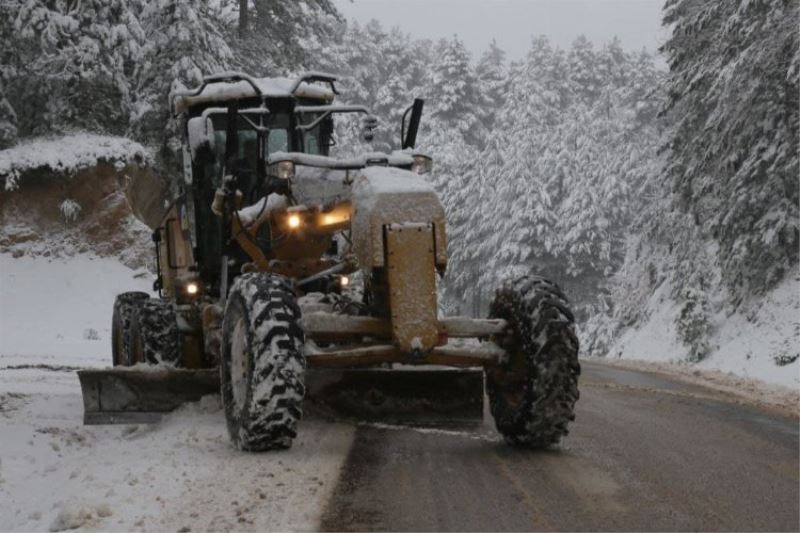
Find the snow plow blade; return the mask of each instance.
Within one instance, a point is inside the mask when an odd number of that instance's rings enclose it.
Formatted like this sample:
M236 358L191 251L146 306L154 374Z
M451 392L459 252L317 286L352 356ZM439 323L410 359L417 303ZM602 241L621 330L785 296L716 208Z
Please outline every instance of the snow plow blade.
M484 379L482 370L444 369L422 369L418 367L405 369L307 369L306 390L309 407L339 417L361 422L365 422L436 427L450 427L480 424L483 419Z
M173 410L183 403L197 401L206 395L219 393L219 369L190 370L184 369L152 369L112 368L110 369L90 369L78 371L82 392L84 407L84 424L133 424L158 422L163 414Z
M483 374L482 370L374 369L307 369L306 374L306 410L335 418L356 421L428 426L458 426L481 423L483 415ZM182 369L151 369L113 368L78 370L84 405L84 425L158 423L162 415L175 409L184 403L198 401L206 395L219 393L219 369L190 370Z

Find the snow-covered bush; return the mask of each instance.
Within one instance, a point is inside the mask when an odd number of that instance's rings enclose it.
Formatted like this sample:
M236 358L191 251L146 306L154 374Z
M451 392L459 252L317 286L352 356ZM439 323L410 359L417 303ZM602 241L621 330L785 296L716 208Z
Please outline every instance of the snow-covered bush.
M60 204L59 208L66 223L74 222L77 218L81 210L81 206L75 201L71 199L67 198Z
M710 312L710 306L707 295L704 291L693 288L685 288L681 295L682 299L680 309L675 321L676 329L678 337L689 349L688 358L689 362L697 362L703 359L710 351L709 338L712 331Z

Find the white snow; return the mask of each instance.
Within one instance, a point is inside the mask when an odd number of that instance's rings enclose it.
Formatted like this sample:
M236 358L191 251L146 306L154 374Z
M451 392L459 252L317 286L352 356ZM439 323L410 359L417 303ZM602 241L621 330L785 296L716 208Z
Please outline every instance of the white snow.
M388 167L380 167L377 166L364 168L361 173L368 181L361 186L369 186L363 193L372 195L383 194L406 193L433 193L434 189L430 182L421 176L405 170Z
M308 154L300 152L288 152L278 151L270 154L268 160L270 164L281 161L291 161L298 165L336 169L352 169L366 167L369 163L385 161L389 166L396 166L411 165L413 162L413 157L407 153L394 151L391 155L381 152L367 152L353 157L345 158L338 158L320 155Z
M745 378L753 379L797 389L800 385L800 359L784 366L777 365L774 359L781 355L797 355L800 348L800 272L796 271L787 276L781 284L763 297L761 301L730 315L724 309L714 316L714 328L710 339L711 351L705 358L694 366L701 369L721 371ZM647 319L640 327L629 329L622 334L609 352L609 357L645 361L683 363L687 354L687 348L678 341L674 321L679 309L677 304L668 297L669 288L666 284L657 290L647 304Z
M151 293L153 276L145 270L134 271L124 266L116 258L102 258L88 253L61 259L25 256L17 258L0 253L0 366L23 364L45 364L91 366L110 366L111 314L116 293L128 291L142 291Z
M80 132L76 132L59 137L31 139L8 149L0 151L0 177L6 177L5 190L15 190L19 185L19 178L24 171L40 168L48 168L56 173L69 175L79 170L96 165L100 160L117 164L137 163L142 164L150 161L150 154L142 145L126 138Z
M335 486L338 473L352 441L354 427L313 420L301 421L299 436L288 452L257 454L240 453L230 444L218 396L205 397L201 402L186 405L154 425L108 426L83 426L80 392L75 373L36 369L14 370L0 370L0 491L0 531L35 531L68 529L177 531L185 527L195 531L251 530L276 531L316 529L323 505Z
M184 406L155 425L107 426L84 426L79 382L71 366L107 366L110 362L110 320L114 295L123 290L148 290L152 277L124 267L115 259L81 255L61 260L0 255L0 531L35 531L72 529L177 531L185 527L193 530L316 530L324 503L328 500L352 441L354 427L311 419L303 420L291 451L253 455L237 451L231 444L217 396Z

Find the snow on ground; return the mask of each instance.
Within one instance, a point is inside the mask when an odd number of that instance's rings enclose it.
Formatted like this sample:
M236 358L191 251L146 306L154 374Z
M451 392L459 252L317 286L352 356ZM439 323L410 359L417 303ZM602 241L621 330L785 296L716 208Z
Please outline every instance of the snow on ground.
M48 168L55 172L70 175L81 169L96 165L100 161L123 164L133 163L142 164L150 159L149 151L140 144L126 138L80 132L76 132L57 137L32 139L5 150L0 150L0 177L8 177L5 186L6 190L15 190L19 185L19 178L24 171L40 168Z
M696 364L694 368L733 374L745 379L756 380L791 388L797 390L800 385L800 358L780 367L774 360L782 356L790 359L797 356L800 351L800 272L795 271L756 305L730 315L723 311L714 316L714 330L710 340L712 351L705 359ZM677 339L674 319L678 312L678 305L667 297L668 287L663 286L654 295L648 303L649 320L640 327L627 330L618 340L609 352L611 358L682 364L686 357L687 350Z
M322 506L335 486L338 473L352 441L354 426L304 419L294 445L289 451L260 454L241 453L231 446L217 396L184 406L155 425L83 426L80 390L75 373L37 369L4 369L0 371L0 485L0 531L35 531L80 528L95 530L153 530L157 531L202 530L315 530Z
M24 256L17 259L8 254L0 254L0 366L27 364L41 364L83 366L109 366L111 361L110 351L111 317L115 295L120 292L137 290L151 293L153 277L146 270L133 271L113 258L102 258L88 253L61 259Z
M0 516L0 531L35 531L77 528L96 530L302 530L315 529L322 507L335 485L339 470L352 441L354 427L306 418L291 451L261 454L242 453L231 446L218 397L208 397L167 416L158 424L134 426L84 426L80 387L75 372L62 366L107 366L110 361L110 320L114 295L125 290L147 290L153 281L149 275L128 269L114 259L83 255L58 260L0 255ZM49 365L55 369L22 367L18 365Z

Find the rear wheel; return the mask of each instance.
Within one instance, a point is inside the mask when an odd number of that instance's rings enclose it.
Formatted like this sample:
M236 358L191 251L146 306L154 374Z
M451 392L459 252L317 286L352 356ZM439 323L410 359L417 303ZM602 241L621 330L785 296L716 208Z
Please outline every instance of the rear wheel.
M131 355L133 363L162 364L173 366L179 366L181 357L180 334L177 322L177 314L172 304L164 300L152 298L143 302L133 316L131 327Z
M555 444L568 433L567 424L574 419L574 406L579 397L578 382L580 367L578 360L578 342L575 332L573 314L567 306L567 299L556 285L538 276L526 276L499 289L491 308L490 317L506 319L510 332L496 341L508 352L508 358L501 367L487 371L486 378L491 410L498 430L508 442L533 448L542 448Z
M131 323L133 317L143 302L149 299L149 294L142 292L127 292L117 295L115 300L113 309L111 335L112 333L112 358L113 366L129 366L134 363L131 358L130 348L131 342Z
M248 451L260 451L290 447L302 414L302 403L305 393L304 381L305 361L302 352L304 333L299 324L301 313L294 294L284 278L260 273L249 273L239 277L231 289L228 297L222 329L221 379L223 403L230 436L237 448Z

